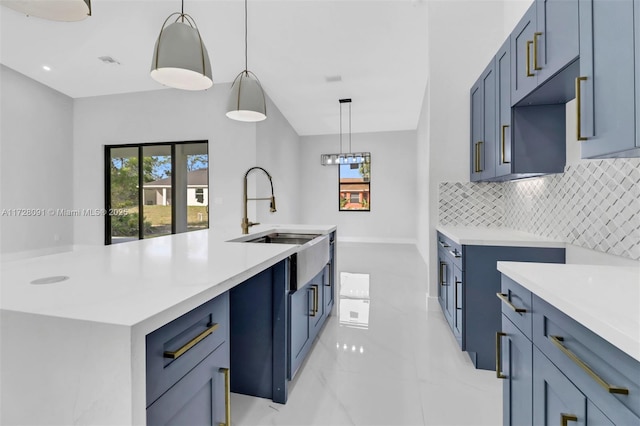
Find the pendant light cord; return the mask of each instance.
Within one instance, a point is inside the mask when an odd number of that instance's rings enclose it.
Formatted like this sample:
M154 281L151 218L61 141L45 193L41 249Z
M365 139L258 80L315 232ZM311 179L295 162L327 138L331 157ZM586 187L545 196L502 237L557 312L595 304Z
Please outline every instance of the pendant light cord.
M184 23L184 0L181 0L181 15L182 23Z
M245 71L248 71L248 29L247 31L248 25L248 19L247 14L248 16L247 7L247 0L245 0L244 4L245 8L245 23L244 21L245 27Z
M351 127L351 103L349 103L349 153L352 153L351 140L351 134L352 136Z
M343 116L342 109L342 103L340 103L340 154L342 154L342 140L343 136L342 127L342 114Z

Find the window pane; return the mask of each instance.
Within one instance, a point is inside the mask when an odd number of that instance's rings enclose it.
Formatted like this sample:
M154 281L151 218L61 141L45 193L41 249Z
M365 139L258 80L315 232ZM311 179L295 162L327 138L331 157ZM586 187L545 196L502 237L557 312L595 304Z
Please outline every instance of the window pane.
M369 157L367 157L359 162L344 164L339 164L339 211L370 211L370 162Z
M110 159L110 192L111 208L125 214L113 215L110 218L110 234L112 243L117 243L134 240L138 239L139 232L138 207L138 147L125 148L111 148L109 153Z
M206 229L209 227L209 206L208 143L194 143L181 145L186 158L187 178L187 231Z
M142 210L144 219L143 238L149 238L172 234L172 183L171 172L172 168L171 159L171 145L151 145L143 147L143 162L142 166L143 180L143 192L142 196L143 202Z

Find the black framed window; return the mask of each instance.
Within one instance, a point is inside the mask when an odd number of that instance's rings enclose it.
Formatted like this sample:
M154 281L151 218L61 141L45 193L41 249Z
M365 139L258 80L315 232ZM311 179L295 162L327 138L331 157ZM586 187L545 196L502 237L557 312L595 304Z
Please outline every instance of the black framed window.
M371 161L370 156L360 156L346 157L344 162L339 164L339 211L370 211L371 199Z
M108 213L105 217L105 244L111 244L209 228L209 174L208 141L191 141L189 142L177 142L113 145L105 146L105 207Z

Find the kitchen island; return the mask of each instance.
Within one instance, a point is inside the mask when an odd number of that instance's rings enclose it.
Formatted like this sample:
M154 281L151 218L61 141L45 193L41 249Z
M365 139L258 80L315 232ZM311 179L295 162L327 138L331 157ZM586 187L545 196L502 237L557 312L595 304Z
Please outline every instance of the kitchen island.
M290 257L300 249L300 245L230 242L236 235L214 230L206 230L103 247L93 247L71 252L4 263L1 267L0 321L1 331L1 424L146 424L146 336L156 330ZM336 226L265 225L251 229L256 237L275 231L326 234L334 233ZM66 275L66 280L50 284L29 284L35 279Z

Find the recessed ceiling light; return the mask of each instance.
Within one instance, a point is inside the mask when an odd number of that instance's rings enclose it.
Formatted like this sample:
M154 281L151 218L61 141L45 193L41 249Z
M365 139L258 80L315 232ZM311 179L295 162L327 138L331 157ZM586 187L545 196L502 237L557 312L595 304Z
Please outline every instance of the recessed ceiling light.
M47 71L51 71L51 68L49 66L45 65L42 66L43 70Z
M333 82L338 82L342 81L342 77L339 75L335 75L331 76L326 76L325 78L326 82L330 83Z

